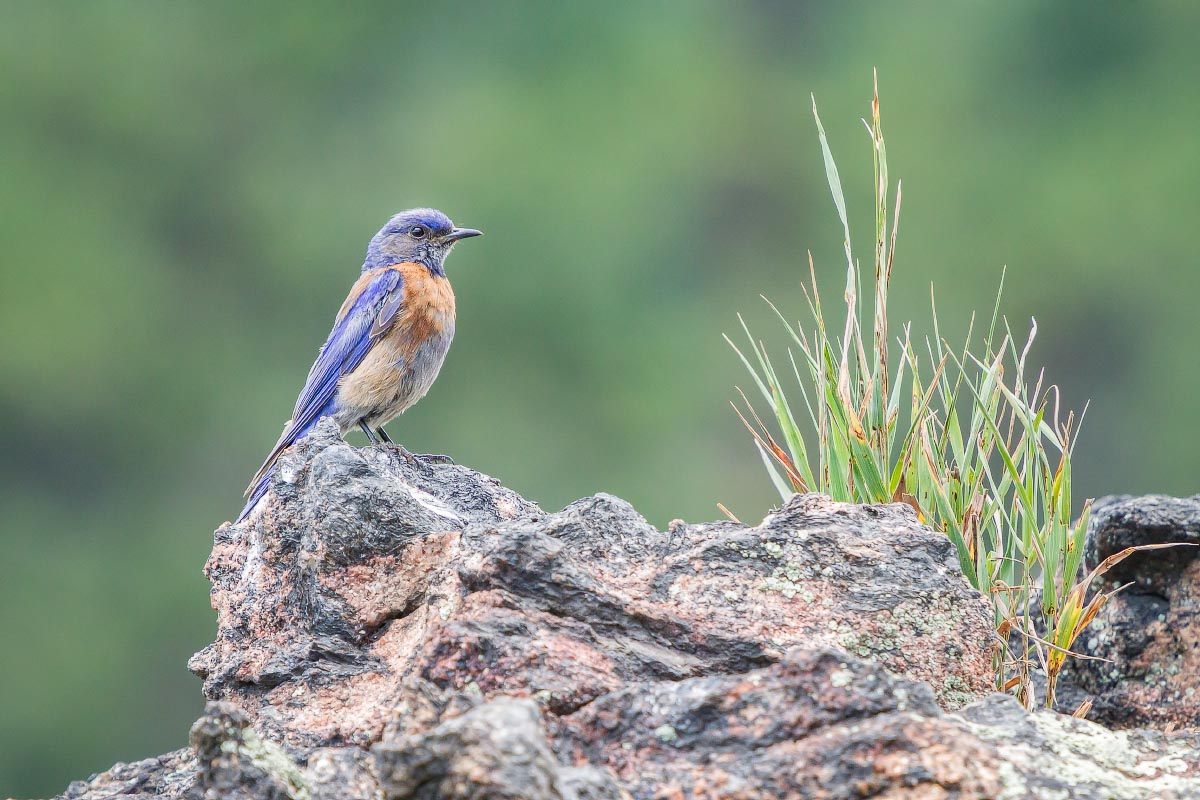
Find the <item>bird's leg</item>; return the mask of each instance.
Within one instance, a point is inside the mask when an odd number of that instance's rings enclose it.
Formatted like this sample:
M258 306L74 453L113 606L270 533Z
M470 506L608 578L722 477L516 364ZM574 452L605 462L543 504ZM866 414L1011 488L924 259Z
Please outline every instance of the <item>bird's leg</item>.
M365 422L360 420L358 424L363 433L365 434L370 444L375 445L381 444L373 431Z
M394 443L387 434L382 425L377 427L373 431L363 422L359 422L360 426L369 439L375 444L383 443L395 450L407 461L411 464L417 465L417 456L409 451L401 445Z
M449 456L437 454L424 454L418 455L409 451L401 445L394 443L381 425L375 428L372 435L371 429L364 422L360 422L360 426L372 442L377 444L376 438L383 443L391 446L399 452L405 459L414 464L420 460L437 464L456 464Z

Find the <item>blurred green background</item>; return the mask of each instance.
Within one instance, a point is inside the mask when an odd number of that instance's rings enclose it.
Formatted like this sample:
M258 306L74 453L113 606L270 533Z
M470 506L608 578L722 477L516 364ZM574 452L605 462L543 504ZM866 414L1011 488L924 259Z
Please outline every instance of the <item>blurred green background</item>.
M1200 168L1197 3L698 3L521 4L25 2L0 1L0 796L50 794L108 765L182 746L203 699L184 663L215 631L201 570L216 526L238 512L243 486L273 442L376 228L398 208L433 204L488 235L460 248L448 265L459 299L458 337L434 391L390 430L412 449L450 453L552 509L600 489L627 497L653 521L717 518L716 502L753 521L776 499L728 402L745 375L721 338L741 309L772 343L780 340L759 292L800 314L804 250L812 248L830 300L840 293L840 231L827 189L809 106L814 91L846 182L861 255L870 257L870 148L860 117L867 115L872 66L878 66L892 173L906 182L891 319L928 320L929 282L936 283L945 332L961 335L971 308L989 309L1002 264L1010 267L1004 308L1020 326L1036 315L1042 336L1034 354L1074 408L1092 400L1077 458L1080 493L1196 491L1200 462L1194 410L1199 390L1196 237Z

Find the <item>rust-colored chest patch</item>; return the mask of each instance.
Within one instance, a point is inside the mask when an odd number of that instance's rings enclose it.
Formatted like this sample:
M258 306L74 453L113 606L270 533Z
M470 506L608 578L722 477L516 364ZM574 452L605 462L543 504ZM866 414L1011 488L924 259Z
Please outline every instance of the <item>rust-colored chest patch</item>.
M380 313L389 319L379 323L380 329L362 362L339 382L339 406L356 419L366 419L370 425L386 423L421 398L428 390L438 373L454 333L455 300L448 279L432 275L423 265L406 263L382 269L398 271L402 280L398 307L390 314L386 302Z
M433 275L422 264L404 263L394 268L402 273L404 298L401 310L397 316L395 327L406 332L416 345L430 338L453 332L455 317L455 298L448 278Z

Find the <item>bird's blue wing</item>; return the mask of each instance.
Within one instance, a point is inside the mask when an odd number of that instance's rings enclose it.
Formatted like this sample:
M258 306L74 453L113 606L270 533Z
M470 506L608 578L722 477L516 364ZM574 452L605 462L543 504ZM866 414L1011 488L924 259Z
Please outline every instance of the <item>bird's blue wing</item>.
M353 290L311 369L296 404L291 421L248 487L247 494L256 493L261 495L277 458L284 450L308 432L321 416L330 414L340 379L360 364L377 338L389 328L403 303L403 278L399 270L383 269L368 280L355 298ZM253 504L253 500L242 512L243 518Z
M375 339L389 327L403 299L402 275L398 270L384 269L368 283L351 305L339 318L311 368L304 387L299 396L294 410L292 428L298 432L306 430L334 397L340 379L359 365L369 350Z

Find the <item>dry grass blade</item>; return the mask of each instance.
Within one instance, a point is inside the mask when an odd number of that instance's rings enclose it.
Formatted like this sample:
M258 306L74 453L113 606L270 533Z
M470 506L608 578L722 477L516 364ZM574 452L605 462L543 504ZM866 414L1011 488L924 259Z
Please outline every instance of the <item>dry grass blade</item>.
M1163 543L1130 547L1106 558L1070 589L1053 633L1056 642L1046 644L1049 649L1046 668L1048 701L1053 702L1056 683L1067 656L1082 658L1094 658L1070 651L1071 646L1111 598L1130 584L1125 584L1108 591L1099 593L1085 602L1086 594L1092 583L1118 564L1136 553L1183 546L1197 546L1192 543Z
M1061 619L1070 624L1061 631L1056 631L1057 648L1067 651L1081 632L1087 627L1102 607L1110 598L1130 584L1125 584L1109 591L1097 594L1085 604L1085 597L1092 583L1122 561L1138 552L1159 550L1168 548L1197 546L1196 544L1179 542L1143 545L1130 547L1108 557L1071 588L1063 608Z
M757 428L748 421L736 404L730 403L739 418L758 444L763 448L782 466L789 481L792 485L794 491L801 492L809 491L807 485L788 453L779 446L763 421L759 417L741 389L735 386L754 419Z
M1197 544L1188 542L1173 542L1167 543L1140 545L1127 548L1106 558L1091 571L1081 583L1085 586L1108 571L1114 566L1137 552L1158 550L1177 547L1199 546Z
M904 503L912 508L916 514L919 521L922 523L926 523L926 517L915 496L907 492L907 487L904 479L902 476L900 482L892 496L892 502Z
M1112 663L1112 660L1097 656L1092 656L1085 654L1072 651L1062 647L1019 626L1014 625L1011 629L1019 635L1037 643L1045 647L1047 651L1052 654L1057 654L1064 657L1068 656L1085 660Z
M741 524L741 522L723 503L717 503L717 508L734 523Z
M1086 719L1087 714L1090 712L1093 706L1094 702L1092 698L1088 698L1083 701L1072 714L1073 717L1081 719Z

